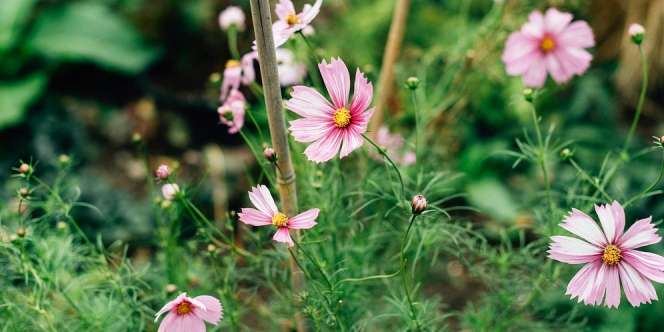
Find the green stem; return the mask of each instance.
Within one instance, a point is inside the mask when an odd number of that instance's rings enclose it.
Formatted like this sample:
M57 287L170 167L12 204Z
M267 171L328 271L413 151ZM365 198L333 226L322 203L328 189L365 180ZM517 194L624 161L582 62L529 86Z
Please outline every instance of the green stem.
M531 110L534 126L535 128L538 147L538 162L541 169L545 184L545 188L546 196L550 211L553 212L554 210L554 206L551 194L551 188L549 176L549 172L546 161L546 150L543 139L535 106L533 101L531 104Z
M227 32L229 49L233 58L239 60L240 60L240 56L237 45L237 29L235 25L231 25Z
M261 143L267 143L267 142L264 138L261 128L253 115L251 111L247 111L246 113L250 119L252 123L255 127L258 133Z
M423 124L422 120L422 116L420 108L418 106L418 102L417 98L416 89L411 89L411 96L412 102L414 109L416 121L416 159L418 162L422 160L422 149L424 144L425 144L423 135L424 133L422 129Z
M421 331L422 328L418 319L415 307L411 297L411 292L410 287L408 283L406 269L405 247L408 241L408 237L413 224L417 216L418 215L413 214L410 219L408 227L402 241L400 253L400 269L399 271L401 275L402 287L407 299L410 311L410 316L411 320L415 325L417 331Z
M598 181L596 181L586 172L573 160L575 159L569 159L570 162L575 169L581 174L584 179L596 188L598 192L602 194L607 201L611 203L612 199L599 184Z
M400 171L396 164L389 156L384 149L379 146L371 139L365 134L363 133L362 135L365 140L369 142L372 146L374 146L379 153L388 160L388 161L395 171L398 177L400 183L401 189L402 199L406 199L405 188L404 182Z
M624 155L626 154L631 140L635 132L643 107L645 99L647 89L648 81L648 66L644 51L642 45L639 44L638 47L640 55L640 59L642 63L642 82L640 94L635 115L634 117L623 148L622 153Z
M664 176L664 146L662 149L663 155L662 162L660 166L660 171L658 176L654 182L649 186L641 192L628 200L628 201L625 202L624 207L626 208L632 204L632 203L641 198L647 194L659 184Z

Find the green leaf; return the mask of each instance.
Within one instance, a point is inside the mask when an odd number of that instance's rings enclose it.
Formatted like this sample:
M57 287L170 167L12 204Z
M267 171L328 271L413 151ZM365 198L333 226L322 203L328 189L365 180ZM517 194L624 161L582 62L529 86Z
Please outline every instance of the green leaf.
M47 77L45 73L39 72L21 80L9 82L0 82L0 129L16 124L23 120L26 110L33 100L40 95L46 85Z
M504 185L494 178L486 178L476 182L470 183L467 187L468 199L472 205L480 209L480 211L500 221L507 222L512 221L517 217L518 209L509 191Z
M2 53L14 45L16 38L24 26L35 3L35 0L2 0L0 3L0 53Z
M28 44L29 48L49 58L74 61L87 61L92 62L100 66L130 74L134 74L144 70L147 65L154 60L157 54L155 49L146 45L137 31L125 20L101 4L77 2L48 10L40 15Z

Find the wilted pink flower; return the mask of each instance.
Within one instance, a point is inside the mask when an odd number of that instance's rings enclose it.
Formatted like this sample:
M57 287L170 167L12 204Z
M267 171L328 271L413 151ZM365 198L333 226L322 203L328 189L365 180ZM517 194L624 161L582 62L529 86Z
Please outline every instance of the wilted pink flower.
M327 90L332 100L332 104L316 90L306 86L294 86L292 96L285 104L288 109L303 117L290 122L290 131L297 142L312 143L306 148L305 153L310 161L323 162L332 159L338 152L341 159L363 144L362 134L366 131L368 122L374 110L369 108L373 94L373 87L360 70L356 70L354 86L354 96L349 104L350 84L349 72L344 62L338 58L331 60L330 65L324 60L319 65L319 69Z
M295 8L291 0L280 0L275 9L278 19L273 25L273 31L275 35L275 47L279 47L289 39L292 35L308 26L319 13L322 2L322 0L317 0L313 6L309 4L304 5L302 12L296 13Z
M224 102L229 95L231 91L238 90L241 82L242 82L242 69L241 62L237 60L228 60L226 63L224 72L223 73L223 80L221 86L220 97L220 101Z
M664 257L635 249L660 242L662 238L657 235L657 230L651 222L651 216L637 221L624 233L625 219L624 209L616 200L610 205L596 205L595 210L600 219L601 229L593 219L579 210L573 209L560 226L581 238L562 236L553 236L548 252L551 259L570 264L585 264L569 283L566 293L586 304L599 305L603 302L607 307L618 307L621 298L620 289L621 283L628 302L633 306L638 306L642 303L649 303L653 300L657 300L657 295L651 281L664 283Z
M186 293L182 293L175 299L169 302L156 313L155 318L155 323L163 313L169 312L162 321L157 332L206 332L205 321L216 326L223 316L223 309L219 300L214 297L206 295L199 296L192 298L188 297Z
M170 201L174 200L177 193L180 190L178 185L176 184L172 184L168 183L170 184L165 184L161 187L162 195L163 196L165 200Z
M219 107L217 111L219 115L220 122L228 126L229 127L228 132L234 134L240 131L243 126L244 122L246 103L246 99L239 90L233 90L228 98L223 105Z
M257 208L242 208L238 218L247 225L258 226L274 225L277 229L272 240L283 243L287 243L289 247L294 245L289 232L290 229L310 229L316 225L316 220L320 210L316 208L308 210L293 217L289 217L283 213L279 212L273 199L267 187L261 184L257 187L253 187L249 194L250 201Z
M170 170L168 166L164 164L162 164L158 166L158 167L155 171L155 175L158 179L163 180L167 180L170 175Z
M241 8L237 6L229 6L220 13L218 20L219 20L219 24L222 30L226 31L233 25L240 31L244 31L245 27L245 15Z
M387 154L397 163L403 166L408 166L414 164L416 160L416 154L411 150L404 150L405 140L400 134L392 134L386 126L381 126L376 134L376 143L380 146L386 149ZM370 155L375 159L381 161L383 157L378 153L372 150L371 149Z
M579 75L585 72L590 64L593 56L584 49L595 46L593 33L586 21L576 21L571 23L573 16L569 13L561 12L554 8L549 8L544 15L538 11L532 12L529 16L529 21L522 26L521 30L512 33L508 38L502 59L506 66L506 70L509 75L521 76L525 85L531 87L541 87L546 83L547 71L557 83L565 82L575 75Z

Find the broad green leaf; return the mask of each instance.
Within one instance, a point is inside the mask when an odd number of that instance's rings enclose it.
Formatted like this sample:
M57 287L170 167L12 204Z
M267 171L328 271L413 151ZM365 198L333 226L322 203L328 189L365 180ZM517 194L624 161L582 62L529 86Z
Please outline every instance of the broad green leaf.
M95 63L100 66L130 74L134 74L143 70L155 57L157 53L155 49L146 45L137 31L125 20L101 4L77 2L51 9L44 12L39 16L35 27L28 44L31 49L49 58L76 61L87 61Z
M2 53L8 49L14 44L16 37L22 29L26 22L33 6L34 6L35 0L0 0L0 53Z
M39 96L44 88L47 81L47 75L40 72L18 81L4 82L0 82L0 129L19 123L23 118L28 107L35 98Z

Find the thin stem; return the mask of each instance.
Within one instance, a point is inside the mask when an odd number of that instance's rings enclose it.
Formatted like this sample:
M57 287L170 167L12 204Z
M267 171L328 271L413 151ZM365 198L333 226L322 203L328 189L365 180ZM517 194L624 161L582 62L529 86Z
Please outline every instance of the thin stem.
M408 241L409 234L413 224L417 216L416 214L412 214L408 227L402 241L400 253L400 269L399 271L401 275L402 287L405 294L408 302L409 308L411 312L410 316L411 320L415 325L417 331L421 331L420 321L417 318L416 310L413 302L411 297L411 293L407 278L408 274L405 272L406 268L405 247Z
M550 183L548 167L547 168L545 146L539 124L539 120L534 103L533 101L531 104L531 110L534 126L535 128L538 147L538 162L541 169L545 184L545 188L546 196L550 211L553 212L554 208L553 200L552 200Z
M301 37L307 46L313 58L316 62L317 63L321 63L321 59L318 56L308 39L301 30L297 32Z
M612 199L598 183L598 181L596 181L586 172L573 160L575 159L569 159L569 160L572 165L582 176L588 182L596 188L598 192L602 194L606 200L607 199L609 202L613 200Z
M389 156L385 151L384 149L379 146L371 139L365 134L362 134L363 138L376 148L376 149L381 155L387 159L390 164L394 169L398 177L400 183L401 189L402 199L406 198L404 181L403 180L401 173L399 169L395 163Z
M410 89L412 102L415 114L416 122L416 160L421 162L422 158L422 149L424 144L425 144L423 135L424 133L422 126L423 126L423 121L421 111L418 103L416 89Z
M313 60L313 63L310 62L308 66L307 66L311 80L313 81L314 86L318 87L322 86L319 75L317 69L318 65L322 62L306 36L300 31L298 33L302 39L305 43L311 55L311 59Z
M240 59L240 55L238 50L237 41L237 29L235 25L231 25L228 30L227 34L228 38L228 43L229 49L233 58L238 60Z
M647 62L643 48L641 44L639 44L638 47L640 55L640 59L642 64L642 82L640 94L635 115L634 117L623 148L622 153L626 154L631 140L635 132L643 107L645 99L647 89L648 81L648 66Z
M258 133L261 143L265 144L266 142L262 133L262 129L261 128L257 122L251 111L247 111L246 113L250 119L252 123L255 127Z
M663 154L662 161L660 165L660 171L658 176L654 182L641 192L628 200L628 201L625 202L624 207L626 208L632 204L632 203L646 195L659 184L664 176L664 146L662 149Z

